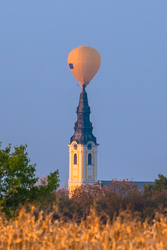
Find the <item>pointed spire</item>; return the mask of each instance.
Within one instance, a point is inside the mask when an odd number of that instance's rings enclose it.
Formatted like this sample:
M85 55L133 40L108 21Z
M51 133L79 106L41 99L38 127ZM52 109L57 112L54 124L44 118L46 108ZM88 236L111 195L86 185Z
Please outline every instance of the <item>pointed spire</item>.
M82 90L80 94L79 104L77 108L77 121L74 128L75 132L73 136L71 138L71 144L73 140L74 141L75 141L79 144L84 144L86 145L89 141L93 141L96 145L96 137L92 134L92 130L93 130L92 124L90 121L90 108L88 104L88 100L86 91L85 90L85 84L83 84Z

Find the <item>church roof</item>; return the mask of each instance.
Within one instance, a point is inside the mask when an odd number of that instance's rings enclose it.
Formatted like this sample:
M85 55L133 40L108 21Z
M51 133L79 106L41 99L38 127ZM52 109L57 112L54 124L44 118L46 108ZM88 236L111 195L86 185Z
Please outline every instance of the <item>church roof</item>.
M77 121L76 121L74 129L75 131L74 135L71 138L71 144L74 140L75 141L79 144L85 144L85 145L90 141L91 141L95 143L95 145L99 145L96 142L96 137L93 135L92 131L93 129L92 124L90 121L90 112L91 114L90 108L88 104L88 100L86 91L85 90L85 86L83 85L82 91L80 94L79 105L78 105L76 113L77 113Z
M147 185L151 184L152 185L156 182L153 182L149 181L151 182L147 181L126 181L127 183L131 183L139 187L140 190L144 190L144 186ZM98 182L100 183L102 187L104 186L108 186L112 184L112 181L107 181L99 180Z

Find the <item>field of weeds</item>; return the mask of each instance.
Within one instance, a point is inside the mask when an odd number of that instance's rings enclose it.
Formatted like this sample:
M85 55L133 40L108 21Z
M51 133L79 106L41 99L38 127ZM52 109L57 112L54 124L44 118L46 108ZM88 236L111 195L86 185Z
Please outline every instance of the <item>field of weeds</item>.
M34 212L32 207L31 212L26 213L24 208L21 210L17 219L8 221L3 215L0 218L0 250L10 249L13 250L30 250L28 249L37 250L79 250L83 249L96 250L108 249L113 250L115 249L128 250L142 249L153 250L167 249L167 218L162 214L157 213L154 220L148 223L147 219L143 223L137 219L132 219L132 217L128 211L121 213L111 223L107 217L105 222L101 220L102 218L96 215L96 211L91 209L90 214L86 219L77 224L75 221L54 220L51 212L49 215L44 215L43 212L39 212L38 216L34 216Z

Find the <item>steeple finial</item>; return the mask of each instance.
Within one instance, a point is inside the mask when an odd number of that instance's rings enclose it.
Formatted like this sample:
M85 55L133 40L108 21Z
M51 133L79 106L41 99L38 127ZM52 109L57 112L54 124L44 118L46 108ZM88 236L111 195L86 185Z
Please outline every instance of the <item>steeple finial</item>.
M83 84L82 87L82 92L85 92L85 84Z

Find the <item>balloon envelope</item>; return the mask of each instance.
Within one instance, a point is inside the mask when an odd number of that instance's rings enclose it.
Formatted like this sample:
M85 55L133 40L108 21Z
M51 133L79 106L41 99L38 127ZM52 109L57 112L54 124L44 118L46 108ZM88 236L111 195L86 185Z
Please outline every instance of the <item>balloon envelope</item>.
M71 51L69 54L68 59L68 63L70 70L74 76L78 81L80 84L82 88L83 86L84 83L86 87L98 71L101 63L101 58L99 52L95 49L91 47L87 46L79 46Z

